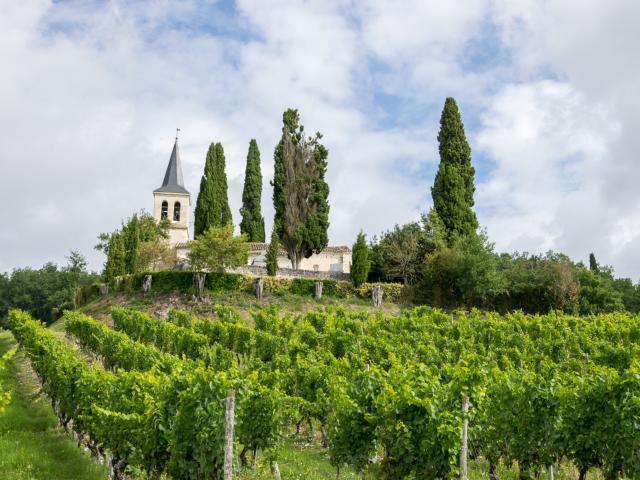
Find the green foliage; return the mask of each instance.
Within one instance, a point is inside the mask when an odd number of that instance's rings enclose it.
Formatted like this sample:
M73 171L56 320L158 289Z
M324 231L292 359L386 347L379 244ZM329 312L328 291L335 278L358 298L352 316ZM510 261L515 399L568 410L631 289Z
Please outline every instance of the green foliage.
M397 315L331 308L292 315L272 307L252 311L256 328L246 327L233 310L216 305L217 318L201 319L186 311L170 310L166 320L133 310L116 308L111 311L116 332L84 315L67 313L67 328L87 351L93 352L114 373L86 363L79 353L21 312L11 312L9 325L43 380L43 391L52 398L60 420L109 450L112 456L152 475L166 474L176 478L219 478L221 471L225 392L230 388L237 390L236 433L244 449L260 449L274 460L284 431L306 418L320 424L333 466L351 465L369 478L455 478L459 473L460 433L464 417L469 420L470 447L494 465L518 463L521 478L531 478L548 465L566 457L582 470L599 466L606 479L640 475L637 454L640 443L636 429L640 421L640 372L635 353L639 349L638 317L616 312L583 318L554 312L543 316L472 311L451 314L427 307L404 310ZM470 397L470 411L464 415L460 409L463 396Z
M72 251L69 257L69 264L61 268L52 263L48 263L39 269L24 268L15 270L10 274L0 274L0 319L5 317L9 309L18 308L25 310L46 323L51 323L59 317L64 309L73 309L75 304L76 289L91 284L97 280L97 275L86 270L86 260L77 252Z
M594 253L590 253L589 256L589 269L592 273L597 274L599 273L599 266L596 260Z
M273 189L273 202L275 211L274 222L274 227L277 231L278 237L282 237L285 220L285 212L289 194L287 186L287 174L285 168L284 158L285 152L285 138L290 135L295 134L299 128L299 117L297 110L289 109L283 113L283 124L282 137L275 149L274 154L274 176L271 182Z
M154 271L160 268L170 268L176 265L177 261L177 257L175 249L171 248L167 242L157 239L156 240L141 242L138 247L138 258L135 273L149 271Z
M425 261L423 284L420 293L430 305L453 307L460 305L470 306L490 306L495 297L503 292L505 288L504 279L498 271L498 263L497 258L493 252L493 247L484 235L459 238L451 247L446 247L427 255Z
M371 247L372 253L372 280L400 281L407 285L417 283L420 279L424 256L427 251L427 244L428 238L419 223L410 223L402 226L396 225L393 230L384 233L378 242L374 237L374 242Z
M126 274L126 254L123 235L121 232L115 232L110 235L107 258L104 268L103 277L105 281L110 282L117 277Z
M576 278L580 285L579 298L579 313L583 315L621 311L625 310L622 294L614 288L612 276L608 275L605 269L602 273L599 268L586 270L588 269L578 267L576 270Z
M352 263L350 269L350 273L352 281L355 287L359 287L366 281L371 265L369 258L369 249L366 240L365 234L361 231L358 235L352 249Z
M153 216L145 211L134 214L122 223L121 229L110 233L101 233L98 237L98 243L94 249L104 252L107 257L103 272L103 279L108 282L112 281L115 277L127 274L131 274L149 268L150 261L159 261L154 257L150 258L149 251L159 251L164 244L162 240L168 239L168 230L169 222L165 219L158 224ZM141 260L141 245L145 246L144 250L145 256Z
M220 142L209 146L206 158L205 166L196 203L195 212L194 234L195 238L205 233L212 227L223 227L233 223L231 212L229 207L227 191L227 179L225 169L225 160L223 148Z
M189 328L182 328L171 323L154 319L148 315L131 309L113 308L111 312L114 323L114 329L125 334L136 341L153 344L161 351L171 355L186 356L191 359L201 360L220 370L232 368L233 359L229 352L219 345L211 345L207 337ZM175 362L171 357L164 356L162 360L162 366L172 367ZM144 360L131 368L146 370ZM151 365L160 365L160 359L157 355ZM120 341L121 349L127 347ZM119 359L111 357L113 363Z
M134 214L130 219L127 224L123 226L121 234L123 237L123 241L125 253L124 257L125 273L135 273L138 268L139 255L140 237L140 229L137 214Z
M624 306L626 310L632 313L636 313L640 312L640 285L634 285L631 279L627 278L618 278L613 280L612 287L621 295Z
M222 272L209 272L205 282L205 288L215 292L251 291L252 287L252 283L251 278L238 274Z
M11 402L0 416L0 464L3 478L14 480L48 479L103 480L108 476L107 465L100 465L85 452L78 449L77 443L57 425L57 420L51 405L51 400L40 392L41 386L24 353L18 352L4 371L0 371L0 383L11 395ZM0 331L0 357L17 349L17 343L10 331Z
M515 254L511 256L503 255L500 260L501 268L506 280L507 290L502 298L496 301L502 304L502 309L521 309L528 312L537 313L545 313L553 309L564 310L571 312L575 310L579 292L579 285L574 273L574 267L567 257L549 252L544 255Z
M5 406L9 404L11 400L11 392L7 391L5 386L0 382L0 413L1 415L5 407ZM0 373L5 369L8 361L15 355L16 349L14 348L3 353L0 357Z
M472 208L474 204L473 196L475 188L474 183L475 170L471 164L471 152L465 135L464 128L458 108L454 99L450 97L446 99L440 122L440 130L438 135L440 162L431 192L433 198L434 208L445 227L448 243L452 244L456 237L462 237L474 234L478 226L477 220Z
M327 165L328 151L320 142L322 135L318 133L311 137L305 138L304 128L300 123L300 118L297 110L289 109L283 113L282 137L274 152L274 164L273 195L275 214L274 220L282 246L286 249L294 269L297 269L301 259L310 257L314 252L319 253L328 245L329 209L328 197L329 187L325 180Z
M126 335L110 328L78 312L66 311L64 317L64 322L65 331L76 338L82 348L97 355L102 359L104 367L115 371L119 368L129 371L134 370L147 371L155 367L159 367L165 371L170 372L179 362L178 358L163 354L157 350L135 342Z
M262 178L260 164L260 153L255 139L251 139L249 146L249 150L247 156L244 185L242 197L243 206L240 210L242 218L240 225L240 230L242 234L246 235L249 242L265 242L265 233L264 220L261 211Z
M212 226L205 232L200 235L197 240L190 242L187 255L190 264L195 271L202 271L206 269L215 272L222 272L225 268L242 266L247 264L249 247L246 236L242 235L237 237L233 237L233 225L229 224L223 226L217 227Z
M272 231L270 242L269 246L266 253L266 267L268 275L272 276L276 276L278 269L278 255L280 244L278 233L278 229L277 224L274 224Z

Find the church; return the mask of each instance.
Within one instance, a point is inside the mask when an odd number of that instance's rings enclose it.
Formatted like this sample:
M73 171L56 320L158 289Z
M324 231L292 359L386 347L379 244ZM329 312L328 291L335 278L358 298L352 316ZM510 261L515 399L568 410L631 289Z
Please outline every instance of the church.
M175 252L180 262L186 263L188 243L191 239L189 232L191 224L190 218L191 212L191 196L189 191L185 188L181 164L177 136L161 186L153 191L154 203L153 213L156 221L169 220L169 245ZM321 252L303 260L300 265L300 270L311 272L326 272L336 274L348 274L351 266L351 248L347 246L329 246ZM248 266L250 274L252 269L257 272L265 268L266 262L265 257L268 243L250 243ZM281 249L278 256L278 265L284 274L291 269L291 263L285 251Z

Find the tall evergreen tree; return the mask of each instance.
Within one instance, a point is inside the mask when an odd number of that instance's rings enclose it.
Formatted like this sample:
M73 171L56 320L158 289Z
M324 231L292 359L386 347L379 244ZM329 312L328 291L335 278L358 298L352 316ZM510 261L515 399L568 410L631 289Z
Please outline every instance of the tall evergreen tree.
M232 224L232 217L228 201L228 190L226 173L225 172L225 160L223 148L220 143L211 144L208 150L205 165L204 173L201 179L200 189L196 203L195 213L194 236L196 237L205 232L212 226L216 227L220 227Z
M278 268L278 255L279 247L278 228L276 224L274 224L272 231L270 243L266 253L266 266L267 272L269 276L276 276Z
M453 243L456 238L474 234L478 226L478 222L473 209L474 179L475 171L471 163L471 151L465 135L464 126L455 100L450 97L446 99L440 122L440 130L438 135L440 162L433 186L431 190L435 211L444 224L449 244Z
M592 273L597 274L599 273L599 267L595 257L594 253L590 253L589 258L589 268Z
M240 225L240 230L242 234L246 234L250 242L265 242L265 234L264 219L261 213L262 178L260 164L260 153L255 138L250 141L245 172L244 188L242 197L243 205L240 211L242 218Z
M126 274L125 251L124 239L121 232L114 232L110 237L108 248L107 259L104 270L103 276L106 281L111 281L116 277Z
M365 234L361 231L358 235L352 249L352 262L350 271L350 275L354 286L359 287L367 280L368 274L371 267L371 262L369 258L369 248L366 242Z
M299 124L300 118L297 110L289 109L283 113L282 137L274 152L274 178L272 184L274 188L273 196L275 212L275 219L281 243L286 250L294 268L297 269L302 258L308 258L313 252L318 253L328 245L329 207L328 199L329 187L325 180L328 151L320 142L322 135L318 133L311 137L304 138L304 127Z
M285 224L285 210L288 198L287 183L287 176L284 164L284 150L286 137L294 137L294 141L299 142L303 139L302 133L299 129L299 116L297 110L289 109L283 113L283 126L281 139L275 148L274 157L274 176L271 182L273 189L273 200L275 212L274 219L274 228L277 228L278 237L281 238L283 229Z
M131 274L136 272L138 263L140 238L140 228L137 214L134 214L129 220L127 224L123 226L122 231L125 253L125 272Z

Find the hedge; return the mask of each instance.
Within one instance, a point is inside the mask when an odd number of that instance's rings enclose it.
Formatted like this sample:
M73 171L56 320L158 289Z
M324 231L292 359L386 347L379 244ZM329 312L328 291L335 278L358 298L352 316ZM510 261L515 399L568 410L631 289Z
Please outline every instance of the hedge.
M399 302L404 285L395 283L379 283L373 284L367 283L355 288L352 283L347 281L339 281L328 279L320 280L304 278L284 278L264 276L264 294L277 295L294 294L306 296L312 296L314 292L314 286L317 281L323 282L323 296L337 298L370 298L372 285L380 285L384 290L384 299L389 302ZM145 275L152 275L151 291L177 291L191 294L195 293L193 282L193 272L187 271L159 271L123 276L110 284L111 291L141 291ZM229 292L236 291L252 293L255 277L234 273L209 272L206 278L205 289L214 292ZM95 284L79 290L76 299L78 305L84 304L99 295L99 285Z

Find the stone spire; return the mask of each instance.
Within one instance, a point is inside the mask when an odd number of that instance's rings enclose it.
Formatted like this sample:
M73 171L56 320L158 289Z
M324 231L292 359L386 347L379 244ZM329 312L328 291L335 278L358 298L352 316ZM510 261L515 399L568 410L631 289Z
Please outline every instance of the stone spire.
M184 186L183 177L178 146L178 139L176 135L176 138L169 162L162 185L158 189L154 190L154 193L170 193L189 194L189 193Z

